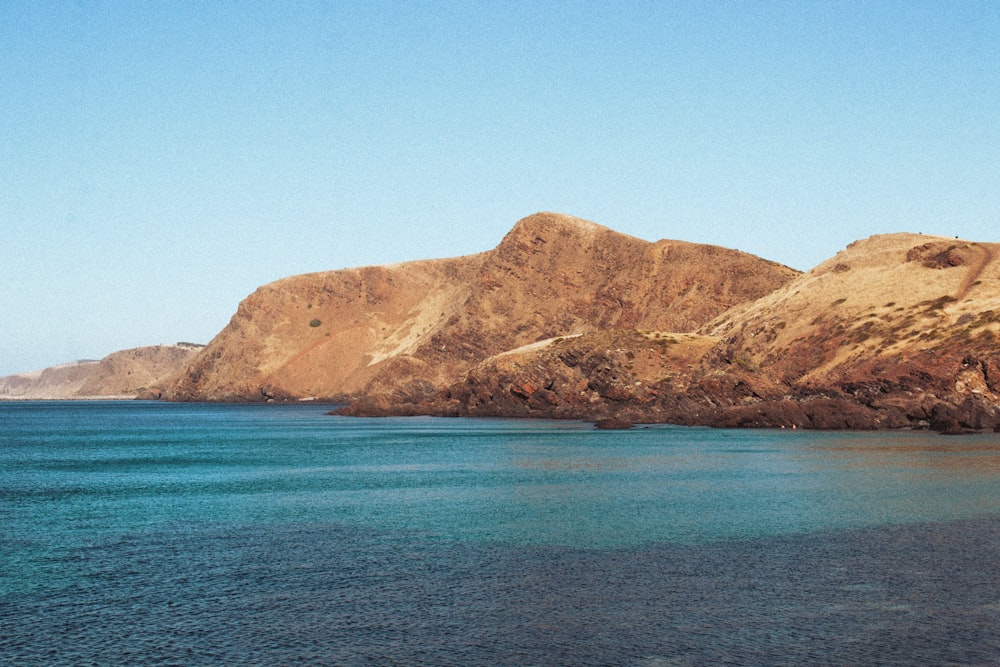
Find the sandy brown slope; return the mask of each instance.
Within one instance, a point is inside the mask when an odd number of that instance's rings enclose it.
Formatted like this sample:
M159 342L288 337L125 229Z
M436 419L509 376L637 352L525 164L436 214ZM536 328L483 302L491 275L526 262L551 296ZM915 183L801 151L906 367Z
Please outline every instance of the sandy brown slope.
M261 287L242 302L230 322L191 363L164 397L176 400L260 400L264 398L342 397L359 394L385 365L398 358L409 357L450 319L470 294L470 285L483 261L481 255L444 260L432 260L293 276Z
M317 397L368 397L387 405L427 400L485 358L546 338L620 328L686 331L695 329L731 306L766 295L798 274L786 267L734 250L674 241L647 242L571 216L542 212L519 221L495 249L475 256L326 272L290 278L262 287L243 302L231 322L191 364L166 396L183 400L222 400Z
M198 353L204 346L190 343L179 343L175 345L164 345L135 348L112 353L101 360L78 392L78 396L134 396L148 398L158 397L162 392L165 383L178 373L180 369Z
M70 398L77 394L93 373L98 362L97 360L81 360L34 371L2 377L0 377L0 399L47 399Z
M962 405L968 398L987 406L998 405L1000 380L1000 245L911 234L878 235L856 243L784 287L751 304L735 308L702 330L721 339L714 360L717 368L725 364L752 385L755 378L766 378L803 394L823 392L852 397L862 404L878 407L906 403L907 422L930 420L928 404ZM886 413L886 419L901 420Z
M705 327L705 332L722 338L726 356L748 367L764 369L790 384L803 387L819 387L874 380L898 381L914 373L929 372L936 375L956 355L995 353L1000 324L1000 265L996 261L1000 246L912 234L879 235L858 242L781 289L753 303L733 309Z
M595 418L615 416L631 420L726 426L781 426L815 428L933 427L940 430L991 429L1000 424L1000 245L896 233L858 241L828 261L757 300L734 307L688 336L637 331L608 339L583 337L515 351L483 362L426 408L436 414L525 414Z
M202 346L186 343L174 345L149 346L115 352L100 360L79 361L30 372L0 378L0 399L76 399L85 398L155 396L161 392L163 383L178 372L196 353Z

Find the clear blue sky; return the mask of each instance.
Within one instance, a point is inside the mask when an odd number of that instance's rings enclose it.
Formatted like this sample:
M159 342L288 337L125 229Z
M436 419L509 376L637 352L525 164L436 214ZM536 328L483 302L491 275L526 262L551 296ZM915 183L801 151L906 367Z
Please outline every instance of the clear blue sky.
M518 218L543 209L571 213L648 240L671 238L733 247L806 270L856 239L879 233L905 230L1000 242L1000 3L996 2L405 2L52 2L12 0L0 11L0 376L140 345L185 341L206 342L227 323L240 300L264 282L304 272L480 252L495 246Z

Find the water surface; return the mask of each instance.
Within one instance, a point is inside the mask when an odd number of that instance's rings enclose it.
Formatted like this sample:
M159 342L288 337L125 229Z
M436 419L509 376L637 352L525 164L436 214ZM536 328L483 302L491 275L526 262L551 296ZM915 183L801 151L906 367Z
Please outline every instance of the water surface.
M920 433L818 433L654 427L623 432L594 430L588 424L549 421L333 418L320 405L260 406L56 402L0 404L0 660L16 664L621 664L654 665L747 664L992 664L1000 662L1000 441L993 435L952 438Z

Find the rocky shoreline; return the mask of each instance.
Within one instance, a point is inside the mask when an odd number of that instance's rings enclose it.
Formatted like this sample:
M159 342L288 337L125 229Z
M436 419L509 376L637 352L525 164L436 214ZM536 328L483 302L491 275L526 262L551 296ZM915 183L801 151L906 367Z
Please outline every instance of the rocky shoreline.
M450 395L435 401L394 403L381 398L365 397L330 412L335 415L366 417L410 416L528 418L549 419L575 419L594 423L599 428L625 428L637 424L668 424L722 428L755 428L833 430L930 430L945 434L1000 432L1000 411L995 404L979 396L943 398L930 394L917 395L886 393L877 398L861 399L841 395L819 394L724 404L709 396L679 395L664 397L641 403L611 400L586 405L563 403L549 390L532 390L530 383L511 388L507 397L471 407Z
M994 360L938 349L924 359L910 359L900 366L884 369L882 380L850 381L820 387L796 385L720 355L720 341L706 337L651 334L631 331L599 333L550 341L523 351L499 355L476 366L461 380L444 389L410 386L354 398L336 413L357 416L421 415L475 417L557 418L642 424L660 423L727 428L776 428L838 430L919 429L954 434L1000 430L1000 409L993 397L1000 374Z

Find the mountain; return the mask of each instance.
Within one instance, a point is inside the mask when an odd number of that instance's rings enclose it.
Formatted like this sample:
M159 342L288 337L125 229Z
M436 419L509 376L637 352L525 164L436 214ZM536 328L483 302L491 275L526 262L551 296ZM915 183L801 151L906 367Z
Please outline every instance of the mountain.
M177 374L202 346L189 343L179 343L175 345L149 346L115 352L100 360L84 360L21 374L0 377L0 399L16 399L20 400L39 399L124 398L155 395L162 391L161 385L169 378Z
M860 240L827 261L760 298L734 306L684 337L663 331L616 331L570 339L563 337L486 359L422 410L435 414L474 415L539 415L642 422L806 428L932 428L948 432L1000 428L1000 264L1000 245L910 234L892 234Z
M406 410L436 400L442 390L465 376L475 365L495 355L553 337L632 329L691 332L730 308L770 293L798 275L795 270L739 251L678 241L647 242L582 219L554 213L540 213L520 220L494 250L464 257L332 271L291 277L261 287L241 303L233 319L166 390L163 397L175 400L251 400L317 397L345 400L386 410Z
M243 301L229 324L203 349L124 351L97 362L83 362L0 380L0 398L130 395L204 401L328 399L347 403L340 414L558 417L591 420L618 426L636 423L835 429L928 428L951 433L1000 429L1000 245L904 233L862 239L805 273L735 250L680 241L646 242L582 219L544 212L519 220L495 249L469 256L296 275L261 287Z

